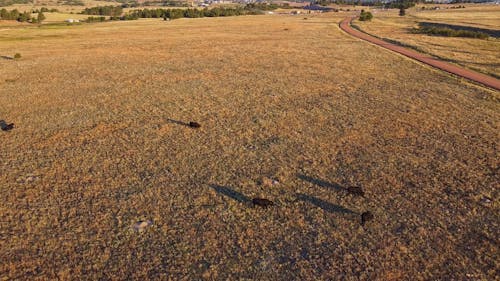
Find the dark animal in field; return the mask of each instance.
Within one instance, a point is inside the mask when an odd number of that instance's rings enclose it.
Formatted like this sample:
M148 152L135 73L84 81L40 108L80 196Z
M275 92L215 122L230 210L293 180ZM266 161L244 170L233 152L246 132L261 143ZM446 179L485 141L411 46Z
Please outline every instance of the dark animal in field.
M199 123L191 121L188 125L190 126L188 127L195 128L200 128L201 126Z
M9 131L13 129L14 127L14 123L7 124L4 120L0 120L0 127L2 131Z
M253 197L252 202L254 206L259 206L263 208L267 208L267 207L275 205L273 204L275 203L267 199L261 198L254 198Z
M363 187L357 186L351 186L347 188L347 192L352 195L364 197L364 192L362 188Z
M374 215L369 211L368 211L361 213L361 225L365 225L365 223L374 219Z

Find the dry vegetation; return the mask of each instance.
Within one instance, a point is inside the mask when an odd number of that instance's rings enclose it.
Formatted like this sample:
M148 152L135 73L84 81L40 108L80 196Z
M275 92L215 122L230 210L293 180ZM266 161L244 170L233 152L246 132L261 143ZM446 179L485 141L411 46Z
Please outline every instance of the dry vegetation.
M436 5L428 4L427 8L439 6L441 10L421 10L421 6L407 10L406 17L400 17L396 9L385 11L378 10L374 15L374 19L370 22L358 22L354 23L364 31L373 35L402 43L423 52L470 69L500 78L500 39L492 37L487 40L464 38L431 36L411 33L412 29L417 27L419 22L425 22L442 23L463 26L471 26L486 29L500 31L500 5L468 4L465 9L445 9L458 5Z
M312 17L272 16L190 19L170 21L145 20L71 26L3 27L0 42L0 56L23 55L18 61L0 57L0 119L17 124L15 130L0 133L0 279L137 279L152 278L177 280L218 279L288 280L491 280L498 276L498 181L498 139L500 112L498 93L470 84L342 33L337 26L343 13ZM252 208L248 201L255 196L273 200L275 205L267 209ZM348 196L343 188L352 185L363 186L365 197ZM361 227L360 214L370 209L375 219ZM202 127L195 130L179 123L197 121Z

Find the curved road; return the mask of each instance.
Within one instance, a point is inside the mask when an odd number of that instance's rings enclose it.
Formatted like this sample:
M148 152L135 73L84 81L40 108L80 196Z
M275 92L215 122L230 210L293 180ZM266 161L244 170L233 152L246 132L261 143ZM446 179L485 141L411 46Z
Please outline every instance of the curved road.
M456 66L437 59L432 58L412 50L393 44L384 41L367 34L354 29L351 26L351 21L357 17L350 17L343 20L340 24L340 28L349 34L353 36L367 41L377 45L401 54L437 68L445 71L471 80L500 91L500 80L490 76Z

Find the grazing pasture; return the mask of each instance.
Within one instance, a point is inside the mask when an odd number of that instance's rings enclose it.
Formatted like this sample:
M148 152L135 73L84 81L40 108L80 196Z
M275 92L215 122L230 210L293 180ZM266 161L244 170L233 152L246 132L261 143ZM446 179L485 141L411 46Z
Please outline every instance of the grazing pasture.
M77 279L268 280L494 280L498 271L498 183L499 93L461 80L343 33L337 25L348 13L299 16L247 16L224 18L180 19L167 22L157 19L74 25L0 25L0 120L16 126L0 133L0 279ZM491 45L472 45L471 50L488 56ZM386 24L376 13L372 22L361 27ZM20 59L11 59L16 52L22 54Z

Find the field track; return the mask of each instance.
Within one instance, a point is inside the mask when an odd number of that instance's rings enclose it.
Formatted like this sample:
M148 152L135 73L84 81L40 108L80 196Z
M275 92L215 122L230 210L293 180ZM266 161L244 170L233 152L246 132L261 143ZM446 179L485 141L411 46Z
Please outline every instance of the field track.
M456 66L437 59L435 59L412 50L393 44L387 42L352 28L350 23L357 17L348 17L341 21L340 28L344 31L353 36L401 54L434 67L445 71L468 79L492 88L500 91L500 80L490 76Z

